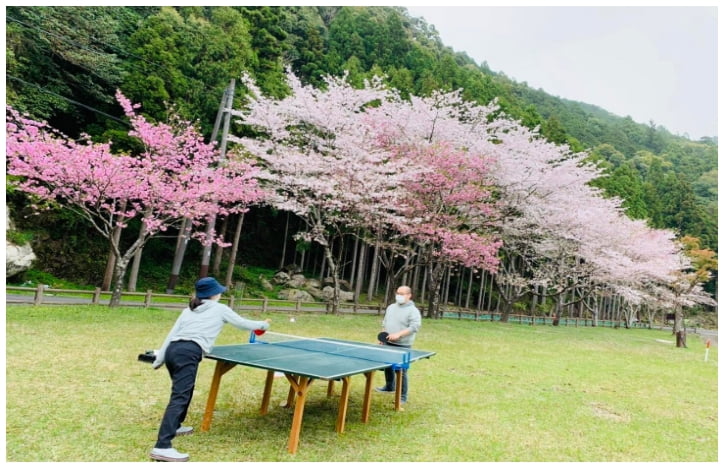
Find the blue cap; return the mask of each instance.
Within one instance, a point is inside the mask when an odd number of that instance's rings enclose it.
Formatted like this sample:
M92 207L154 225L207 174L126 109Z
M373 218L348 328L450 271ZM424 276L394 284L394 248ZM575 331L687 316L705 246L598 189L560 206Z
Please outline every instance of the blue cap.
M218 283L218 281L212 277L206 277L197 281L195 285L196 296L198 299L202 299L209 298L215 295L225 292L227 288Z

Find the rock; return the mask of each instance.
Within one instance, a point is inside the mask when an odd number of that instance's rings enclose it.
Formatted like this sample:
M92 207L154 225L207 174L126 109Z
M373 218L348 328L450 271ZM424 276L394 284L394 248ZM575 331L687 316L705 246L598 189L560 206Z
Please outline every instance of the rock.
M307 292L302 290L296 289L285 289L280 291L278 295L279 299L286 300L297 301L310 302L314 302L314 298Z
M287 284L290 288L300 289L305 288L307 281L303 274L293 274Z
M314 299L318 301L322 301L326 300L326 298L322 290L316 287L307 287L306 290Z
M352 291L352 289L351 284L347 281L343 279L339 279L339 286L341 291ZM334 282L332 277L325 277L323 281L323 285L326 287L327 286L333 286Z
M11 277L20 273L28 270L31 266L36 257L30 244L17 245L8 240L6 235L6 277ZM10 217L9 212L6 207L6 231L14 231L14 225Z
M260 275L259 279L262 287L265 290L270 291L274 289L274 287L269 280Z
M272 278L273 283L280 285L284 285L288 283L290 279L291 279L289 274L283 271L279 271L274 275L273 280Z
M340 301L349 302L354 300L354 293L346 291L339 291L339 297ZM325 300L331 300L333 296L334 292L334 288L330 286L325 286L322 291Z

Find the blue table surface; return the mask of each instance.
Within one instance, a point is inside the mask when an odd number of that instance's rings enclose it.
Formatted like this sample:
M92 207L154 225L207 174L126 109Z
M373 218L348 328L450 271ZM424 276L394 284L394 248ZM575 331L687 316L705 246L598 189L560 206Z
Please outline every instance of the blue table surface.
M253 367L315 378L331 380L385 368L434 356L434 352L327 338L319 338L306 340L302 339L279 343L266 343L261 340L255 343L215 346L206 358Z

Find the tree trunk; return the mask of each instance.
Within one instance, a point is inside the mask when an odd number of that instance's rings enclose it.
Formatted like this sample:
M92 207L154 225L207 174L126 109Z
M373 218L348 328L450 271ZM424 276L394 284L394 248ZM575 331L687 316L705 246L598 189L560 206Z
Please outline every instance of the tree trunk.
M364 242L360 242L359 257L357 268L357 277L355 283L354 289L355 293L355 302L357 303L361 295L361 292L364 279L364 274L366 266L366 258L367 246Z
M225 280L225 285L227 288L231 287L233 278L233 273L237 256L239 245L240 236L244 220L244 213L240 213L238 218L233 241L230 253L229 263L227 269Z
M333 293L331 305L333 314L337 315L339 311L340 297L339 299L340 285L338 268L335 262L332 248L328 245L324 245L324 252L327 263L333 282Z
M116 261L116 265L114 271L113 290L110 302L109 303L109 307L116 307L120 305L124 282L125 275L129 261L126 255L125 255Z
M135 292L137 288L137 281L143 249L139 249L137 253L134 255L129 278L128 287L129 292Z
M439 318L442 314L440 308L441 292L441 288L444 277L445 268L441 265L431 264L429 270L429 280L428 284L429 298L427 314L427 318Z
M206 244L203 246L201 258L201 264L199 274L199 278L203 278L208 276L211 256L212 250L212 244L208 244L209 240L209 236L213 233L215 234L216 215L209 217L207 224L206 233Z
M554 316L552 324L554 326L558 326L560 322L562 303L563 298L562 293L558 293L556 297L556 300L554 308Z
M291 213L287 212L285 226L282 249L278 270L281 270L285 266L286 260L286 253L288 241L288 237L289 221L290 214Z
M220 268L223 255L224 247L217 244L215 251L215 255L213 261L212 270L212 274L217 278L220 274ZM221 237L226 240L226 233L228 228L229 220L230 216L226 216L222 222L221 233Z
M367 300L371 301L374 295L375 290L375 286L377 283L377 276L379 268L379 240L377 240L374 247L373 254L371 272L369 286L368 284Z
M684 323L683 310L681 306L677 304L675 311L675 318L673 331L676 337L676 348L686 348L686 331Z
M133 262L131 268L130 276L128 286L128 290L134 292L136 291L137 280L141 261L143 248L139 248L133 257ZM145 223L141 223L139 237L146 238L147 227Z
M182 223L178 236L176 248L170 277L167 284L166 293L169 294L173 294L176 284L177 284L185 253L186 248L190 239L192 224L191 220L186 218Z
M107 261L107 262L102 285L101 288L104 291L109 291L113 283L113 278L117 257L112 247ZM112 244L117 246L120 245L120 239L123 228L118 225L114 230L112 239L111 240ZM122 206L125 208L125 202Z

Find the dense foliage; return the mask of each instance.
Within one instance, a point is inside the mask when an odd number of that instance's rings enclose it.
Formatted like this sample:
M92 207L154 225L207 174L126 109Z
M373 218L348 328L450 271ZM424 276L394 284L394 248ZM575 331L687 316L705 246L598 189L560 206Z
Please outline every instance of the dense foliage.
M497 98L502 112L531 128L540 126L541 134L554 143L568 144L574 150L590 150L590 159L599 162L606 171L594 184L613 197L622 197L629 217L648 220L652 226L699 238L702 246L717 250L717 142L714 137L695 141L673 134L652 122L643 124L611 114L599 107L554 97L499 74L444 45L434 28L398 7L6 7L7 103L73 136L88 132L98 142L112 140L116 150L132 147L121 108L112 99L117 87L134 102L140 102L148 119L165 120L170 105L185 119L197 121L204 134L210 135L224 87L246 71L268 95L281 97L288 93L284 80L284 66L289 66L307 84L322 85L323 74L340 75L347 70L350 83L358 85L375 75L384 75L387 83L405 93L424 97L436 89L451 90L463 88L463 98L484 105ZM275 238L281 243L282 218L265 209L251 214L251 232L269 232L269 236L248 236L249 241L260 247L248 249L246 260L273 266L279 259L263 247ZM64 236L63 243L88 251L88 238L75 228L80 220L44 214L41 218L21 219L19 227L38 232L36 238ZM84 272L85 282L98 274L71 257L64 262L54 261L58 273L75 270ZM21 194L9 193L12 213L21 214L28 202ZM60 219L66 226L66 235L53 228ZM159 256L167 255L165 248L158 248Z

